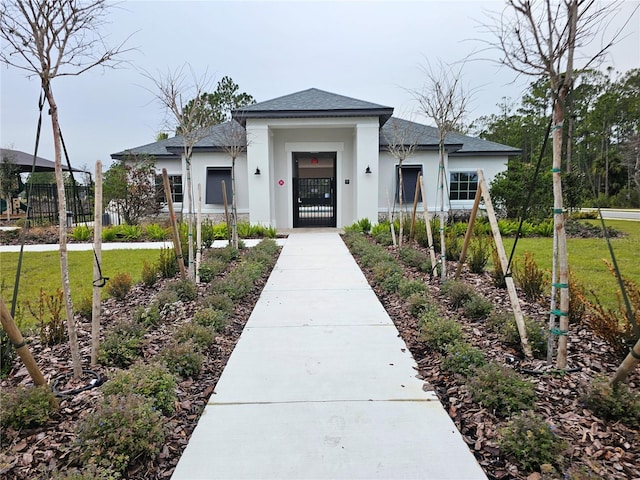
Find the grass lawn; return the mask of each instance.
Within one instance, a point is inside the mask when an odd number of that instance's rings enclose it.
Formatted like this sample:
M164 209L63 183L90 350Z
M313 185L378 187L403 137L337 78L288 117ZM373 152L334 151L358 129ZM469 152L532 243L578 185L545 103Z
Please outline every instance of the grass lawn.
M606 306L613 307L617 306L617 298L618 284L614 276L610 274L604 260L612 262L606 241L602 238L568 238L567 243L569 265L570 269L587 289L595 291ZM614 252L622 275L640 286L640 222L607 220L607 225L627 234L626 236L611 239ZM526 251L533 253L537 262L540 267L551 271L553 242L552 238L525 238L518 241L515 259L521 258ZM514 242L513 238L504 238L505 249L509 257ZM599 221L593 221L594 224L600 225Z
M19 309L16 313L16 321L25 327L33 325L35 320L26 307L26 301L37 302L41 289L50 294L55 293L56 289L61 287L59 252L24 252L18 297ZM125 272L130 274L134 283L140 281L143 260L153 263L157 261L161 251L157 250L116 250L102 251L102 271L104 276L113 277L116 273ZM79 252L73 251L68 253L70 280L72 300L77 303L82 297L91 297L92 293L94 251L85 251ZM0 258L0 271L2 299L9 309L11 302L19 253L1 253Z

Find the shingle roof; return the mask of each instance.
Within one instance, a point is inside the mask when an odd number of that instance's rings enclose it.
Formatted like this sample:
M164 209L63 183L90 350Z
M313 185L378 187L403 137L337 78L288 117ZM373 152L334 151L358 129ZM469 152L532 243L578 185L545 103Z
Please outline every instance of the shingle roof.
M12 163L18 167L21 172L26 173L32 171L33 163L33 154L11 149L0 149L0 160L4 160L6 158ZM55 170L55 163L51 161L38 156L35 163L35 172L51 172ZM63 172L70 170L63 160L62 167ZM86 172L84 170L72 167L74 172Z
M294 118L362 116L378 116L383 125L393 113L393 108L328 92L315 88L311 88L306 90L294 93L234 110L232 114L233 118L244 124L248 118Z

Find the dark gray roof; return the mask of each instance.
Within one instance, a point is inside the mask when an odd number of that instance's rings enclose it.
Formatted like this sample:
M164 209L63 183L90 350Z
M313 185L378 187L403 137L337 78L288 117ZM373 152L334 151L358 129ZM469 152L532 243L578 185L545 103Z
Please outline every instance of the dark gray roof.
M416 142L416 150L423 150L438 149L439 137L437 128L393 117L381 128L380 141L381 150L386 149L395 136L399 138L405 138L407 142ZM506 155L519 155L522 150L478 138L456 133L449 133L445 139L445 146L451 156L459 156L468 154L481 155L501 154Z
M24 174L32 171L33 163L33 154L10 149L0 149L0 155L2 160L6 158L17 166ZM40 157L36 157L36 163L35 172L51 172L55 170L55 162ZM62 168L63 171L69 171L68 167L63 161ZM73 171L78 172L85 172L84 170L75 168L72 167Z
M247 118L298 118L364 116L379 116L381 126L390 118L393 112L393 108L353 98L340 95L314 88L294 93L234 110L232 113L232 117L244 125Z

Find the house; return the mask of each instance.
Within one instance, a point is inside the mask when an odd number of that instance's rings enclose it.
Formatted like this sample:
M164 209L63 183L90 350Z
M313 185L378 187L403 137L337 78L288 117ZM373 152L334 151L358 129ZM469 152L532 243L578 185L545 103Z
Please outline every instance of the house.
M243 151L237 159L235 169L238 215L255 224L267 225L281 229L311 226L343 227L365 217L375 223L388 211L389 200L398 209L398 161L389 151L389 145L396 143L398 138L409 139L403 142L415 144L415 152L402 163L405 204L413 204L417 173L422 172L425 182L427 206L432 210L442 203L438 200L438 129L394 117L392 108L312 88L232 111L232 121L210 128L206 137L195 144L191 160L193 191L202 186L202 215L215 216L224 213L221 180L225 180L229 202L231 198L231 157L225 148L239 141ZM509 158L520 153L519 149L467 136L453 133L446 136L444 169L446 181L445 209L471 209L477 186L477 169L482 167L488 182L505 169ZM187 211L186 176L182 137L178 136L113 154L112 159L128 161L139 156L153 156L158 171L165 168L169 175L175 207Z

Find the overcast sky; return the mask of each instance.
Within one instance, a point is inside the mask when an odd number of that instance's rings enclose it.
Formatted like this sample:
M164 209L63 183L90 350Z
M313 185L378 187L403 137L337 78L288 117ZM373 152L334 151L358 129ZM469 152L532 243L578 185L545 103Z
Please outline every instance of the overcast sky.
M153 83L139 72L164 73L188 63L199 77L207 72L213 80L212 91L220 77L229 76L246 92L263 101L313 87L395 108L395 115L430 123L415 113L417 106L410 92L422 87L425 77L420 65L459 61L484 47L479 38L486 38L481 25L491 23L487 13L502 11L504 3L495 1L392 1L322 2L168 1L124 1L110 11L109 23L101 30L112 46L131 36L126 44L134 49L123 57L130 63L118 69L94 70L77 77L57 78L53 83L62 129L73 165L92 169L99 158L107 166L111 163L110 154L153 142L157 133L166 129L164 112L154 100ZM39 81L25 78L24 72L0 66L1 97L0 142L1 147L33 152L38 111ZM486 59L498 54L484 52L465 65L462 82L474 92L467 121L499 111L496 105L506 96L517 102L531 78L516 78L513 72ZM602 68L609 66L621 72L640 67L640 15L637 10L626 30L627 36L612 49ZM53 160L50 120L45 116L39 156ZM625 2L612 28L626 20L639 1Z

